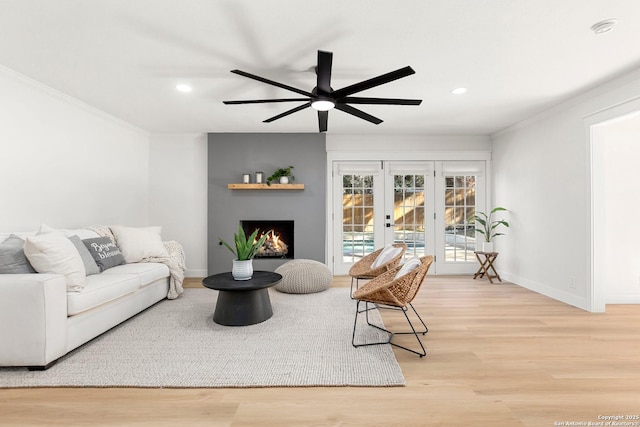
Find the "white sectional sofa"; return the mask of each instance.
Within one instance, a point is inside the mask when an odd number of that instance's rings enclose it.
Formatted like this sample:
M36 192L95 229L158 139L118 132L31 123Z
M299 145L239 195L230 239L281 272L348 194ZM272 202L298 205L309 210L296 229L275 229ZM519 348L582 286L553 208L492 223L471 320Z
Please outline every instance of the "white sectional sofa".
M0 366L26 366L32 369L45 369L53 364L62 356L154 304L167 298L172 284L175 298L175 283L171 282L170 268L165 263L152 262L155 258L147 257L139 262L128 262L108 268L99 273L86 275L80 286L71 289L67 274L37 273L0 274ZM61 230L67 237L75 235L84 240L99 237L95 231L87 229L74 230ZM36 240L38 233L11 233L16 241L16 235L29 241ZM9 238L10 233L0 233L0 245ZM27 253L27 242L23 249ZM180 277L179 292L182 291Z

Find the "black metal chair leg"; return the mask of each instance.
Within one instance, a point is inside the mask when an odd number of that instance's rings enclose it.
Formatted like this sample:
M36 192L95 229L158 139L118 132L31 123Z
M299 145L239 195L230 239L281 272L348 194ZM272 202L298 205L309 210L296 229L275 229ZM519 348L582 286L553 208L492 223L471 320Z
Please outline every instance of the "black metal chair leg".
M368 312L376 307L368 308L368 302L365 302L365 309L360 311L359 306L361 301L358 300L356 306L356 312L355 316L353 333L352 338L352 343L353 347L358 347L376 345L386 344L390 344L391 335L388 340L379 342L365 343L359 344L355 344L355 338L358 318L358 314L364 312L366 317L366 320L368 325L388 333L391 334L390 332L376 325L370 323L368 316Z
M424 357L426 354L426 350L411 321L405 310L403 310L403 313L412 330L415 337L422 350L422 352L418 352L414 350L392 343L391 344L404 349L408 351L412 352L420 356L420 357ZM426 333L425 331L423 334Z
M424 327L424 331L418 331L419 334L420 332L423 336L424 335L427 333L428 333L428 328L427 326L412 304L410 303L409 305L423 326Z
M361 301L357 301L352 340L352 345L355 347L386 344L390 344L394 346L416 354L421 357L426 356L426 350L418 334L418 333L425 334L428 332L428 328L413 306L410 304L412 309L424 327L424 331L417 332L407 313L407 309L403 307L396 307L401 309L412 331L404 332L394 332L371 323L369 319L368 312L373 308L368 308L368 302L365 301L365 309L360 311L359 306ZM358 316L358 314L363 312L365 313L366 321L368 325L389 334L388 340L378 342L355 344L355 338ZM413 334L418 342L422 351L420 352L393 342L393 337L396 335L402 335L405 334Z

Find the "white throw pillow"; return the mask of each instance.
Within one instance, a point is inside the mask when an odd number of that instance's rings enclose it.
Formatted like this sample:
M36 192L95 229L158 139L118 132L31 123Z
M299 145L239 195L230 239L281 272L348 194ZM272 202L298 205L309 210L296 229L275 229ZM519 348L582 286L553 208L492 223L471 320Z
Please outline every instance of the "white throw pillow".
M401 268L396 274L394 278L394 280L399 278L405 275L419 267L421 265L421 261L419 257L415 256L414 257L406 261Z
M117 244L124 257L126 263L134 263L150 257L168 257L169 255L161 239L161 226L155 226L138 228L119 226L111 226L110 228L114 235Z
M376 259L371 265L371 268L374 269L383 265L390 261L399 254L402 249L394 247L391 243L390 245L385 246Z
M24 246L24 251L27 258L35 270L39 273L51 273L63 275L65 276L68 291L81 291L84 287L86 276L86 271L82 260L78 251L74 245L64 234L56 232L50 232L35 236L27 237Z

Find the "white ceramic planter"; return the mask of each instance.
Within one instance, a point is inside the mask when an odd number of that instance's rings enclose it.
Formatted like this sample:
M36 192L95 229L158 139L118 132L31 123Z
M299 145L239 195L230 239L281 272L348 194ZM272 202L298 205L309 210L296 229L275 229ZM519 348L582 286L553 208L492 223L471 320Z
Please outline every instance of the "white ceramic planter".
M286 176L282 176L281 178L280 176L280 180L279 178L281 184L288 184L289 182L289 178Z
M483 241L482 244L482 251L485 252L493 252L494 250L494 246L493 242L489 242Z
M248 280L252 278L253 271L252 260L241 260L233 259L232 275L235 280Z

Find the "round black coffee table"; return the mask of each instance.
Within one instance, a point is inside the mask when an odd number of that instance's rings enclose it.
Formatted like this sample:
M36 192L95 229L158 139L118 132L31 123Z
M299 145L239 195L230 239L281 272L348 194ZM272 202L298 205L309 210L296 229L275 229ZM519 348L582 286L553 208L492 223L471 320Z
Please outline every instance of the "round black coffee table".
M268 291L269 287L277 284L282 278L281 274L265 271L254 271L251 280L235 281L230 272L222 273L206 277L202 282L205 287L219 291L216 306L213 317L214 322L227 326L245 326L260 323L270 318L273 314Z

